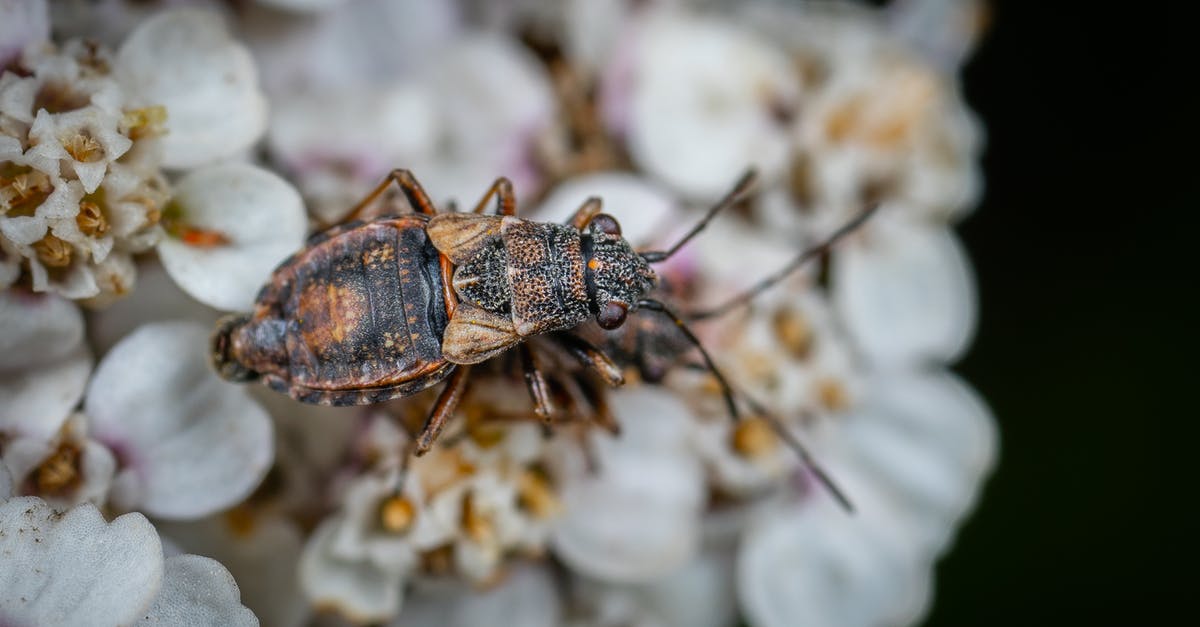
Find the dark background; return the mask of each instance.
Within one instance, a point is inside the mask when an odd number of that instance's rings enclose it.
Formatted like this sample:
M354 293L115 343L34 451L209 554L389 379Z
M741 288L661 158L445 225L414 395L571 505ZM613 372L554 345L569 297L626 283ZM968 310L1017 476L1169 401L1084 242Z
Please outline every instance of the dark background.
M1196 315L1195 230L1182 225L1197 208L1197 136L1186 118L1200 116L1200 106L1183 90L1200 88L1196 34L1186 32L1192 22L1162 9L1163 3L1091 3L1075 8L1059 3L993 2L991 28L965 72L965 96L987 126L988 146L984 160L988 188L981 208L959 228L977 268L982 301L980 329L973 350L956 368L989 401L1002 429L1000 461L978 508L938 570L937 597L927 625L1151 624L1197 613L1173 614L1195 591L1196 563L1181 555L1196 520L1188 514L1197 495L1194 465L1185 465L1198 441L1190 435L1200 412L1184 395L1194 397ZM1180 442L1180 453L1168 453L1168 442ZM1179 477L1180 487L1168 487L1169 477Z

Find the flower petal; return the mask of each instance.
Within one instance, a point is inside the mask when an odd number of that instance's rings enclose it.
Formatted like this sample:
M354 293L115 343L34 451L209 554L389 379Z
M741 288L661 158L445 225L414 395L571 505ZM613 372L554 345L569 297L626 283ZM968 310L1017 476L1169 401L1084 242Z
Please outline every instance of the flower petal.
M159 522L158 527L163 535L175 541L188 552L213 558L229 570L239 584L243 603L267 625L297 627L305 622L309 613L295 574L303 542L299 528L291 520L267 515L255 517L248 529L242 525L240 516L218 515L192 522Z
M62 625L127 624L137 619L152 602L160 587L163 577L162 549L154 527L139 513L123 515L108 523L94 506L85 503L60 514L39 498L17 497L0 504L0 582L0 616L5 624Z
M931 561L905 542L907 536L888 522L886 505L875 502L868 485L844 470L836 475L854 500L857 510L851 517L826 499L780 509L747 530L740 553L737 574L739 599L749 622L759 627L780 627L801 625L846 627L913 623L928 604L932 571Z
M162 588L151 606L139 621L138 625L209 625L213 626L238 625L258 625L259 621L250 610L241 604L238 586L228 571L219 563L209 558L196 555L179 555L165 560Z
M50 32L50 22L47 8L48 4L43 0L18 0L0 3L0 68L6 67L10 62L17 58L26 46L48 40Z
M409 627L489 627L493 625L519 625L523 627L554 627L561 624L561 603L554 580L547 568L523 564L507 574L501 584L481 592L462 583L444 588L416 589L409 597L402 612L391 625Z
M629 149L636 163L691 198L715 198L725 191L726 179L755 164L764 180L772 180L781 174L787 160L789 139L776 111L793 107L800 88L786 56L767 41L730 23L677 15L663 15L644 24L634 72Z
M0 380L0 431L10 437L25 436L47 441L55 434L81 399L92 369L92 356L85 346L79 345L73 353L51 364L40 367L6 372Z
M663 231L669 226L668 222L677 206L672 197L661 187L632 174L617 172L607 172L575 177L555 187L536 211L535 220L562 222L570 219L575 212L589 197L599 197L603 203L603 211L617 218L624 237L635 245L651 243L662 237Z
M265 475L274 454L269 415L248 396L246 390L221 380L207 365L208 329L191 322L163 322L144 325L116 345L99 364L85 399L86 413L92 418L95 437L117 451L122 463L111 498L118 507L136 508L163 518L182 519L199 517L232 505L248 495Z
M968 260L953 233L947 227L934 227L879 215L862 238L843 248L841 254L835 256L833 268L834 302L860 347L875 364L890 366L922 363L929 360L952 361L962 354L973 335L977 307L974 284Z
M329 550L336 527L343 522L336 518L328 518L316 529L305 548L300 560L299 575L301 585L312 604L317 607L336 610L351 620L362 623L383 621L393 617L400 609L402 598L402 577L376 568L371 562L344 560L334 557Z
M29 368L54 362L76 351L81 344L84 336L83 317L78 307L69 300L53 295L32 294L18 290L2 290L0 294L0 370L12 368Z
M257 71L247 49L232 39L218 14L201 9L177 9L160 12L141 24L124 42L117 54L114 71L133 106L165 106L168 112L167 133L162 139L164 166L175 168L193 167L238 154L260 138L266 127L267 111L266 99L259 89Z
M857 466L874 479L893 504L896 521L910 523L923 545L938 553L947 546L960 519L973 504L980 490L982 480L994 463L997 436L995 424L987 408L970 387L949 373L880 376L871 385L872 394L862 410L846 418L843 435Z
M164 238L158 245L159 255L166 270L182 289L201 302L221 310L247 310L252 307L256 294L278 264L303 245L307 224L303 204L297 191L280 177L266 170L246 164L230 163L193 171L177 184L174 202L181 214L180 219L188 228L204 229L219 234L227 242L204 246L194 245L175 237Z
M689 452L687 437L691 415L681 400L666 391L644 387L620 391L612 397L613 412L623 426L620 438L602 435L592 439L599 469L591 473L584 466L578 448L566 448L557 474L565 513L553 531L552 542L558 556L574 570L600 579L623 582L647 581L671 572L691 556L699 544L699 516L703 493L703 472L698 460Z
M101 310L90 311L87 320L88 339L94 348L101 353L106 352L120 340L138 327L149 322L188 319L211 327L221 315L211 308L195 300L177 286L160 263L151 261L137 263L137 289Z

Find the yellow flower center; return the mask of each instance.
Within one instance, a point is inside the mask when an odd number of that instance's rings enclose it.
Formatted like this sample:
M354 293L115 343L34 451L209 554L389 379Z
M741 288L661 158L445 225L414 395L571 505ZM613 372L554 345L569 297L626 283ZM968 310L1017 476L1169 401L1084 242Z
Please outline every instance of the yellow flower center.
M88 236L97 238L102 237L108 233L110 227L99 205L95 202L89 200L85 200L80 203L80 210L76 217L76 222L81 232Z
M61 143L68 154L75 160L82 163L91 163L101 160L104 156L104 149L96 139L88 131L84 130L60 139Z
M555 516L561 511L562 507L554 492L553 488L541 474L532 470L524 470L518 480L518 502L521 507L532 514L535 518L546 519Z
M737 424L731 434L730 443L734 451L742 457L748 459L760 458L770 453L778 445L778 437L764 418L753 417L744 419Z
M62 268L70 265L72 258L72 249L70 245L61 239L51 234L47 234L44 238L32 245L39 260L44 265L51 268Z
M70 442L62 442L55 451L40 464L33 472L33 481L39 494L47 494L52 495L61 494L74 487L80 482L79 467L82 452L79 447Z
M417 515L416 509L412 502L400 495L396 495L383 500L379 507L379 520L383 529L391 533L401 534L406 532L412 527Z

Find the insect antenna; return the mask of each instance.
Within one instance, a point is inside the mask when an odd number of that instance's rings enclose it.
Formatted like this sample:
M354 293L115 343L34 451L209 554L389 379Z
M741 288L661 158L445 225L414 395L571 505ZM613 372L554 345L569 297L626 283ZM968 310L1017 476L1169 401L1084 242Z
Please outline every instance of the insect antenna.
M706 310L688 313L687 318L694 321L717 317L750 302L755 296L783 280L806 263L828 252L831 247L845 236L853 232L877 211L879 204L874 202L858 215L840 227L818 244L802 252L783 267L759 281L751 287L721 304Z
M853 505L843 491L816 460L804 444L775 416L756 400L743 393L742 396L754 412L763 418L772 429L799 458L804 465L834 498L847 513L855 513Z
M639 253L647 262L654 263L663 261L671 257L684 245L704 229L717 213L740 202L757 179L757 172L753 169L748 169L738 180L733 187L719 202L709 209L705 216L684 236L666 251L650 251Z
M816 461L806 447L772 414L756 401L743 394L748 403L757 415L761 416L779 436L799 457L804 465L833 496L840 506L848 512L853 513L854 509L848 498ZM735 422L741 419L736 403L733 389L723 374L716 366L711 357L698 338L687 325L685 321L659 301L644 298L637 303L637 308L653 311L669 318L699 352L705 364L705 369L715 377L719 384L726 407Z

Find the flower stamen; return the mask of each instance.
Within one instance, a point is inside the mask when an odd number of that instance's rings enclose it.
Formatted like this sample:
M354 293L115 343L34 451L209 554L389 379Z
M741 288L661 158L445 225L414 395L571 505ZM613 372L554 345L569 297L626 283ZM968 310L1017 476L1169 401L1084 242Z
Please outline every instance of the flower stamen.
M80 203L80 208L79 212L76 216L76 222L81 232L88 236L97 238L102 237L108 233L110 226L99 206L96 202L85 200Z
M734 451L743 458L749 459L760 458L770 453L778 444L778 438L766 420L758 417L752 417L740 421L731 433L730 443Z
M47 495L60 495L77 485L81 479L79 468L82 452L78 446L69 442L62 442L55 451L40 464L33 472L33 482L38 494Z
M396 495L383 500L379 506L379 523L384 530L391 533L400 534L406 533L412 527L417 515L416 509L412 502L403 496Z
M40 262L47 267L56 268L62 268L70 265L72 258L72 250L70 244L51 234L47 234L43 239L33 244L34 249Z

